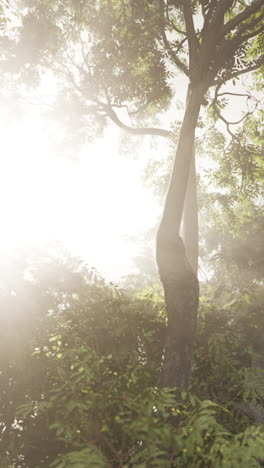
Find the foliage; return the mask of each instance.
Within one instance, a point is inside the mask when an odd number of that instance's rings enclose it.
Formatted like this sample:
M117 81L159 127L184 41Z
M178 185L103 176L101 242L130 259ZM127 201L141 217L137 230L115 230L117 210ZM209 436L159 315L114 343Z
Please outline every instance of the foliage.
M183 2L156 0L147 1L139 0L90 1L74 0L61 1L19 0L21 23L12 32L13 41L8 56L1 65L2 72L9 72L9 78L20 85L38 86L48 70L57 81L56 99L52 104L52 118L58 120L66 126L68 138L72 137L83 142L102 131L108 118L127 131L130 127L121 122L124 115L128 116L135 134L135 127L149 125L160 112L168 108L174 96L179 97L176 78L179 71L190 79L194 69L201 67L199 80L206 81L207 64L212 74L209 85L222 84L231 79L236 80L238 75L248 69L262 68L263 36L261 26L261 19L263 15L263 5L257 0L252 12L248 12L248 3L236 1L218 6L217 0ZM194 40L199 59L194 68L192 60ZM216 25L219 37L219 43L211 56L209 50L217 36ZM195 41L192 35L188 14L195 23ZM241 21L235 21L242 11L247 11ZM221 27L224 20L226 25L226 31ZM162 136L170 135L161 131ZM203 27L199 26L203 19Z
M125 107L130 101L132 113L140 108L142 117L147 115L154 117L156 112L166 107L171 99L171 88L169 82L170 73L165 65L165 54L156 43L161 37L161 21L159 2L132 2L125 0L108 2L104 1L97 2L91 1L45 2L44 1L21 2L24 14L16 35L18 44L13 46L9 59L5 62L4 70L10 72L13 80L15 71L20 81L32 86L38 86L48 69L56 79L58 92L52 105L51 117L65 124L68 134L76 136L83 142L101 132L105 125L112 106Z
M263 244L262 240L263 224L263 210L262 206L264 173L261 155L263 151L263 140L261 136L261 131L263 115L261 108L259 113L246 119L244 123L236 131L232 140L228 142L228 137L216 128L206 134L198 147L198 152L203 158L207 156L210 169L202 169L199 200L201 209L200 214L203 243L201 247L201 253L204 260L214 265L219 279L224 277L226 285L233 292L238 289L243 290L258 285L262 278L263 262Z
M263 380L257 383L257 371L251 368L251 364L254 359L254 355L262 352L262 342L261 338L263 331L263 310L260 296L246 295L218 309L205 297L201 297L201 312L197 351L195 355L195 362L193 372L193 388L198 389L198 394L201 399L209 396L214 401L235 410L240 399L263 403ZM251 373L252 385L248 386L248 377ZM254 371L256 375L256 380L254 380Z
M235 130L232 139L216 122L213 126L205 117L196 142L196 150L198 181L199 222L201 236L199 250L202 267L201 277L205 269L211 278L213 274L217 289L222 284L221 292L224 302L228 299L223 293L223 289L230 292L232 296L257 288L263 277L263 206L262 208L264 175L262 158L263 150L263 108L261 104L258 111L253 115L248 116ZM160 200L164 199L173 162L174 143L168 155L164 154L157 160L150 161L145 172L145 181Z
M1 409L0 436L2 467L14 468L110 466L115 467L258 467L264 460L263 427L253 424L252 404L263 409L263 310L257 288L260 284L261 220L258 200L263 174L256 121L252 117L226 148L226 137L216 130L207 135L208 151L212 141L217 158L210 184L218 186L214 193L202 193L203 205L209 224L205 247L215 260L213 280L207 289L207 297L211 291L214 299L204 298L202 302L190 393L158 387L166 324L163 300L158 286L149 286L137 294L128 293L102 279L94 270L89 270L77 259L71 259L61 253L53 258L49 255L16 257L13 267L10 259L2 264L1 285L0 393ZM39 85L44 70L51 69L59 82L53 117L64 120L69 132L86 137L95 126L100 133L108 117L120 125L114 110L123 107L140 120L147 122L159 111L167 107L174 92L171 79L177 67L188 76L194 71L202 82L206 72L211 80L205 87L221 84L247 70L261 66L263 43L259 26L264 7L256 0L257 9L241 23L234 21L249 3L240 1L219 3L215 1L170 2L129 0L99 1L32 1L26 2L16 40L8 41L9 56L2 60L1 69L10 73L16 82ZM200 6L204 20L203 30L187 36L182 28L192 29L187 19L198 13ZM247 292L238 274L244 265L256 288L254 297L251 283ZM217 299L221 275L233 299L225 304L226 291ZM208 109L214 119L226 104L223 100ZM222 38L215 46L215 56L210 56L210 44L205 39ZM223 33L223 22L218 20L222 5L228 32ZM208 65L207 71L199 60L194 67L197 50ZM7 25L5 14L1 8L1 24ZM239 237L240 243L236 252L233 245ZM223 157L220 162L218 151L222 148ZM253 234L258 246L252 246Z
M71 259L61 252L52 257L46 254L16 258L11 268L11 260L3 268L1 278L1 409L1 466L28 468L46 467L57 468L67 467L112 466L205 467L259 466L258 459L264 459L263 434L258 426L253 426L250 418L237 410L236 405L239 401L263 401L263 388L248 389L244 377L250 370L251 355L250 344L256 341L256 333L262 336L262 314L253 307L251 313L245 304L245 313L240 314L241 304L217 311L206 299L201 306L200 328L194 367L191 393L157 388L164 336L165 319L163 301L158 289L149 287L136 295L127 294L111 284L107 285L96 272L87 268L77 259Z

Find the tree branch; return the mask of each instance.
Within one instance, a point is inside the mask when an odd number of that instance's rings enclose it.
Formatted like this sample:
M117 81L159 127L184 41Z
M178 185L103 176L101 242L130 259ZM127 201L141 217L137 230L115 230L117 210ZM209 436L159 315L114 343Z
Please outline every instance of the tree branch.
M82 54L83 62L81 66L82 71L83 71L85 64L87 68L89 72L90 74L92 69L92 68L87 59L91 51L86 52L85 49L85 45L83 40L81 36L81 31L80 34L80 39Z
M227 92L219 93L218 92L222 84L220 83L216 86L214 98L211 104L214 110L215 114L217 114L218 118L224 122L226 126L228 132L232 138L236 138L236 136L231 132L230 127L232 125L237 125L244 121L246 119L255 112L259 105L260 101L253 97L249 94L243 94ZM247 97L247 104L249 100L250 99L254 99L255 103L253 110L249 110L248 104L247 107L247 111L239 120L230 122L223 116L217 106L217 99L219 96L223 96L225 95L239 96L243 96Z
M225 24L224 29L224 35L225 35L248 18L253 14L257 12L259 7L263 6L263 0L255 0L251 5L247 7L244 11L237 15Z
M106 114L117 126L131 134L138 135L153 135L160 136L168 138L172 136L172 133L169 131L164 129L149 127L131 127L123 123L119 118L115 112L112 107L102 103L100 103L101 108L105 111Z
M215 10L211 15L210 29L211 28L215 28L219 29L219 27L223 28L224 24L224 16L225 14L232 5L234 1L235 0L224 0L216 2L216 5Z
M212 0L209 2L204 2L204 0L199 0L200 5L202 6L202 11L203 9L204 14L207 18L211 19L212 16L218 3L219 3L219 0Z
M172 133L165 129L150 127L131 127L123 123L119 118L116 113L111 106L111 105L103 103L96 99L91 99L92 104L86 107L86 111L94 113L103 113L107 116L119 127L131 134L138 135L146 135L161 136L167 138L171 137ZM64 75L69 79L76 90L82 95L82 91L75 81L67 66L63 66L67 71L61 70L56 69L57 73L58 71ZM59 61L57 62L62 65Z
M178 52L179 52L182 47L183 44L185 44L183 43L187 41L187 36L185 37L178 43L175 51L174 51L176 55Z
M202 0L200 0L200 3L202 7L204 20L204 23L202 31L202 36L204 36L205 31L210 27L211 29L211 26L216 27L219 29L218 25L222 23L222 27L224 24L223 25L224 16L225 14L230 7L232 7L234 0L225 0L220 2L219 0L212 0L206 8L205 7Z
M248 23L244 23L238 31L238 33L237 34L241 36L244 32L251 29L255 26L263 19L264 15L264 10L263 13L259 15L260 16L254 18Z
M228 55L232 54L232 48L234 52L244 43L251 38L255 37L263 31L264 31L264 25L262 24L259 28L247 33L243 35L243 31L244 32L258 24L264 16L264 10L263 13L249 23L244 25L243 26L236 34L234 38L225 41L219 51L219 55L222 56Z
M256 30L251 32L252 33L245 34L245 35L241 37L241 43L248 40L249 39L256 36L262 32L263 30L264 32L264 23L261 27ZM264 16L264 12L262 16L263 18Z
M162 1L162 5L165 10L166 14L166 18L171 27L177 32L182 35L187 36L186 32L178 28L171 20L169 16L169 9L168 2L164 3L164 0L160 0Z
M146 102L136 109L135 110L131 110L127 107L129 106L125 106L127 109L128 115L131 116L135 115L142 111L148 106L149 102L147 100ZM117 107L114 103L113 107Z
M257 35L264 30L264 25L258 29L253 32L247 34L243 36L237 35L232 39L223 41L221 47L219 47L215 61L215 66L212 72L212 78L216 75L221 68L225 68L226 63L233 57L234 57L240 46L244 43L249 39ZM252 71L260 67L264 63L263 56L260 56L258 59L254 60L254 65L251 66L244 69L238 70L234 73L227 78L231 79L242 74ZM212 83L216 84L220 81L217 80ZM226 79L222 80L226 82Z
M190 74L192 74L193 68L196 66L197 62L197 54L199 47L199 43L196 34L194 26L193 18L190 0L185 0L183 3L183 10L185 21L189 48L190 66Z
M264 56L261 56L257 63L254 63L254 65L252 65L244 69L238 71L232 74L226 79L220 79L216 80L212 83L213 87L215 85L222 84L231 79L235 78L239 76L250 72L256 70L261 67L264 63Z
M180 60L175 52L171 47L166 35L165 31L163 29L162 33L162 37L165 48L167 52L171 59L177 67L178 68L187 76L189 77L189 71L185 64Z
M201 33L202 40L200 49L199 60L200 75L203 76L205 69L208 69L208 65L215 56L221 40L225 36L223 35L224 21L224 16L226 12L232 5L234 0L225 0L219 1L213 2L208 6L207 12L207 16L205 18L204 26ZM213 60L215 64L214 69L212 74L214 79L214 77L218 70L218 61ZM222 61L222 54L218 54L220 55L220 61Z
M226 95L237 96L251 98L253 97L249 94L243 93L236 93L228 92L225 92L217 94L217 98L218 97Z

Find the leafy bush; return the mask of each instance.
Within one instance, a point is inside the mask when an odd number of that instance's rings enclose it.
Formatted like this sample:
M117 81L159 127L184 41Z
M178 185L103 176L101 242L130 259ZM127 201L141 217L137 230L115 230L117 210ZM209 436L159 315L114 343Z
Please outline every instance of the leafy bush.
M264 457L264 435L260 426L254 426L249 417L236 410L236 403L241 400L263 402L263 394L260 389L252 394L245 379L251 363L250 326L242 313L239 330L236 322L237 311L215 310L206 302L202 303L199 333L194 365L191 394L157 387L164 338L165 322L163 303L158 286L146 288L141 294L129 296L113 285L107 285L95 272L88 269L77 260L60 256L53 258L44 256L19 260L2 281L1 308L1 404L0 443L2 468L122 467L238 467L259 466ZM260 320L261 314L254 321Z

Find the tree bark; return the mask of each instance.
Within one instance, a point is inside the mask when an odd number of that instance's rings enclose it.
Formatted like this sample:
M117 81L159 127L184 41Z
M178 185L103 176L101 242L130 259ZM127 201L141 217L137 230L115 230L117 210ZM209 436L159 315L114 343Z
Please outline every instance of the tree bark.
M197 274L198 270L198 256L199 252L198 233L198 214L197 191L196 169L195 164L195 148L193 145L193 152L191 161L190 170L187 188L184 205L183 224L183 237L184 243L186 250L186 255L189 262L194 272Z
M196 167L195 166L195 144L193 141L192 154L190 168L184 204L183 219L183 237L184 243L186 250L186 255L189 262L194 272L197 274L198 270L198 215L197 192ZM190 85L189 85L187 93L186 102L187 106L190 95Z
M161 372L160 385L164 387L187 389L191 371L192 354L196 331L197 313L199 298L199 286L197 276L187 259L184 245L179 233L191 163L195 132L204 91L198 88L191 89L179 138L174 165L168 190L161 222L157 235L157 263L161 280L163 284L168 318L163 361Z

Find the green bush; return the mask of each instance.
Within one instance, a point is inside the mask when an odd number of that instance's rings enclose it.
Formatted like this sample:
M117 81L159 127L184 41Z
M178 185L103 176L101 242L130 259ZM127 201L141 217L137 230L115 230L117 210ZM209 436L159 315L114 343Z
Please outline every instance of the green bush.
M235 321L238 311L216 310L205 302L201 308L200 326L195 355L191 393L157 387L164 339L165 321L163 302L159 287L155 285L134 296L127 295L114 285L107 285L96 273L86 268L77 260L63 257L51 258L44 256L17 262L9 278L5 275L1 291L1 373L0 378L1 410L0 436L1 468L132 467L250 467L259 466L264 457L264 435L260 426L255 426L249 417L236 411L236 403L242 400L251 401L254 395L248 391L245 378L251 364L250 329L249 322L242 317L239 330ZM263 394L259 389L254 398L259 403L263 402Z

